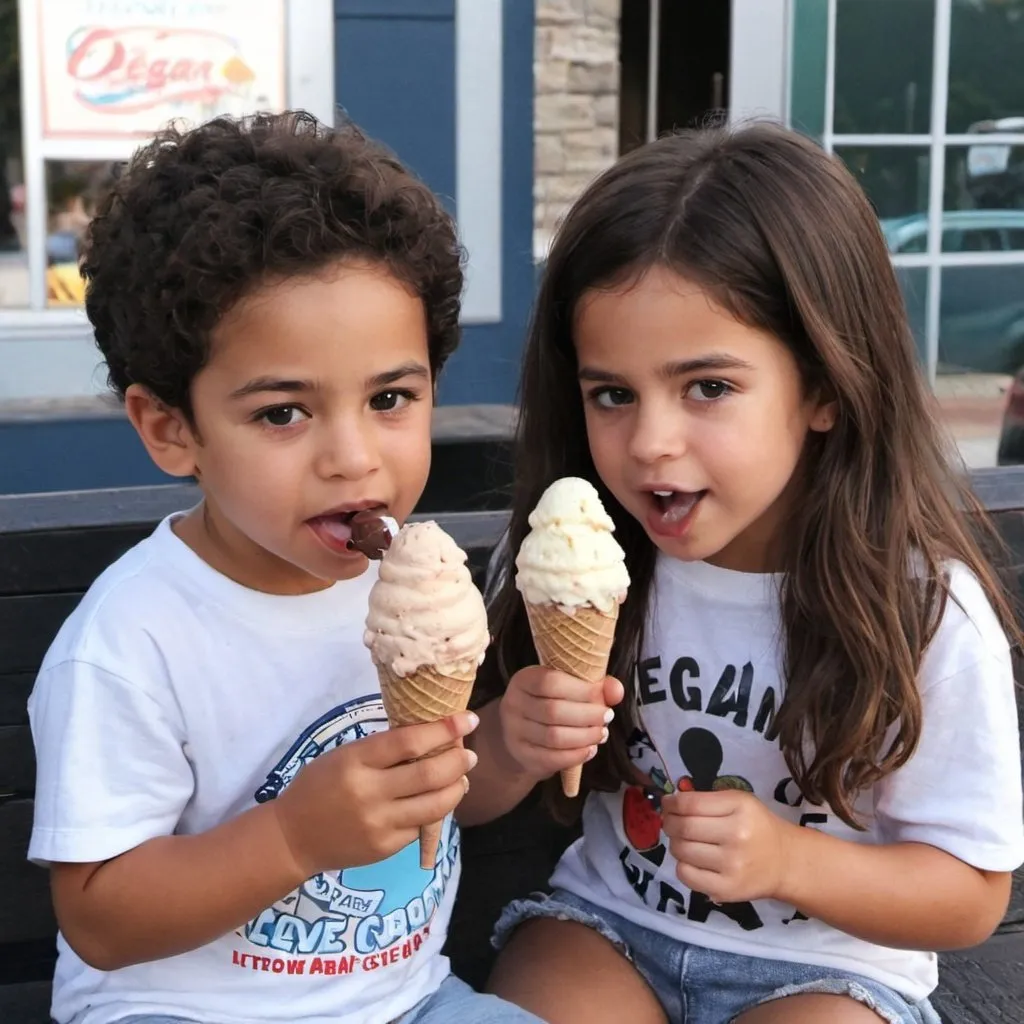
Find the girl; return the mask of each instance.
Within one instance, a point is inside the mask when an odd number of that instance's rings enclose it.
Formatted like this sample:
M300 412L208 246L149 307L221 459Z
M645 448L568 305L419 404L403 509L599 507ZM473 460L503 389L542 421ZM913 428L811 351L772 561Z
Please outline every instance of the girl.
M595 483L615 523L633 582L621 613L610 672L627 683L609 734L602 726L624 689L611 677L601 691L537 665L513 567L507 564L494 603L495 653L482 674L483 693L504 694L485 717L500 724L479 738L506 767L507 793L589 756L582 838L564 854L552 878L553 893L507 907L494 941L503 947L490 988L555 1024L631 1023L932 1022L937 950L971 946L992 933L1007 906L1011 872L1024 860L1020 753L1009 644L1017 636L1010 608L963 512L980 516L936 427L886 246L870 204L840 163L794 132L762 124L670 136L631 153L594 183L571 211L551 251L525 358L517 481L508 550L517 551L540 493L557 477L575 475Z

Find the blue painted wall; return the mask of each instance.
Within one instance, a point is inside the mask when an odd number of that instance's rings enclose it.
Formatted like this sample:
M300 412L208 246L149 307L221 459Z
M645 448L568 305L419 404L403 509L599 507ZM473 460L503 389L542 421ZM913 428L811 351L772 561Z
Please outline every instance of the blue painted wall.
M455 123L455 0L335 0L336 97L343 109L370 134L384 141L454 209L456 148ZM532 249L533 193L533 68L534 0L503 0L503 27L502 294L503 318L501 323L466 327L462 345L443 374L438 398L443 404L506 403L514 401L520 354L534 288Z
M0 421L0 494L6 494L132 486L176 482L154 466L134 431L125 419L114 417L70 418Z
M503 321L499 324L470 326L464 331L464 340L442 382L439 400L453 404L478 403L506 403L514 401L518 384L521 351L535 291L536 277L533 255L533 104L534 0L503 0L503 84L502 237L503 241L502 292Z

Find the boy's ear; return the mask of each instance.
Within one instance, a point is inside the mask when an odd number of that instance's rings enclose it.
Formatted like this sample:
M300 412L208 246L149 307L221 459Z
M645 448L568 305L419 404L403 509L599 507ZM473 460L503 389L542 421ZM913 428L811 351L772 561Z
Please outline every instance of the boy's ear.
M167 406L141 385L133 384L126 390L125 399L126 413L152 460L162 471L172 476L185 477L194 475L196 471L195 449L198 443L195 433L181 411Z

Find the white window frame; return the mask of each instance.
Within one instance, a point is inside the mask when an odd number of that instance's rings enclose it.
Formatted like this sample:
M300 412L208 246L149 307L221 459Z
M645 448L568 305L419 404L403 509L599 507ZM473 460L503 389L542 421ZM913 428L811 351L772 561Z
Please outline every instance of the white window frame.
M1024 133L950 134L946 131L948 100L951 26L953 0L933 0L935 7L933 42L932 96L929 134L837 134L834 130L837 0L828 0L825 108L823 145L830 154L838 147L928 147L930 156L927 249L920 254L893 254L892 261L896 267L927 269L927 293L924 342L928 380L934 384L938 364L942 271L949 267L1024 265L1024 250L998 253L951 253L942 251L946 147L986 144L1006 144L1024 146Z

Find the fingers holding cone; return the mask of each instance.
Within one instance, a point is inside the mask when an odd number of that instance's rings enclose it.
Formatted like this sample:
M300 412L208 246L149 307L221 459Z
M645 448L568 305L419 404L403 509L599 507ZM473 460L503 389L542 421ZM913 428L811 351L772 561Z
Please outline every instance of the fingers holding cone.
M429 668L423 668L407 676L399 676L382 666L378 666L378 673L385 710L391 727L436 721L467 709L475 678L475 670L452 674ZM434 868L443 825L443 820L421 826L419 836L420 866L425 869Z
M589 605L569 610L555 605L537 606L527 602L526 606L535 647L541 664L597 685L605 679L618 616L618 604L608 613ZM560 772L563 791L566 796L572 798L579 794L582 775L582 764Z

